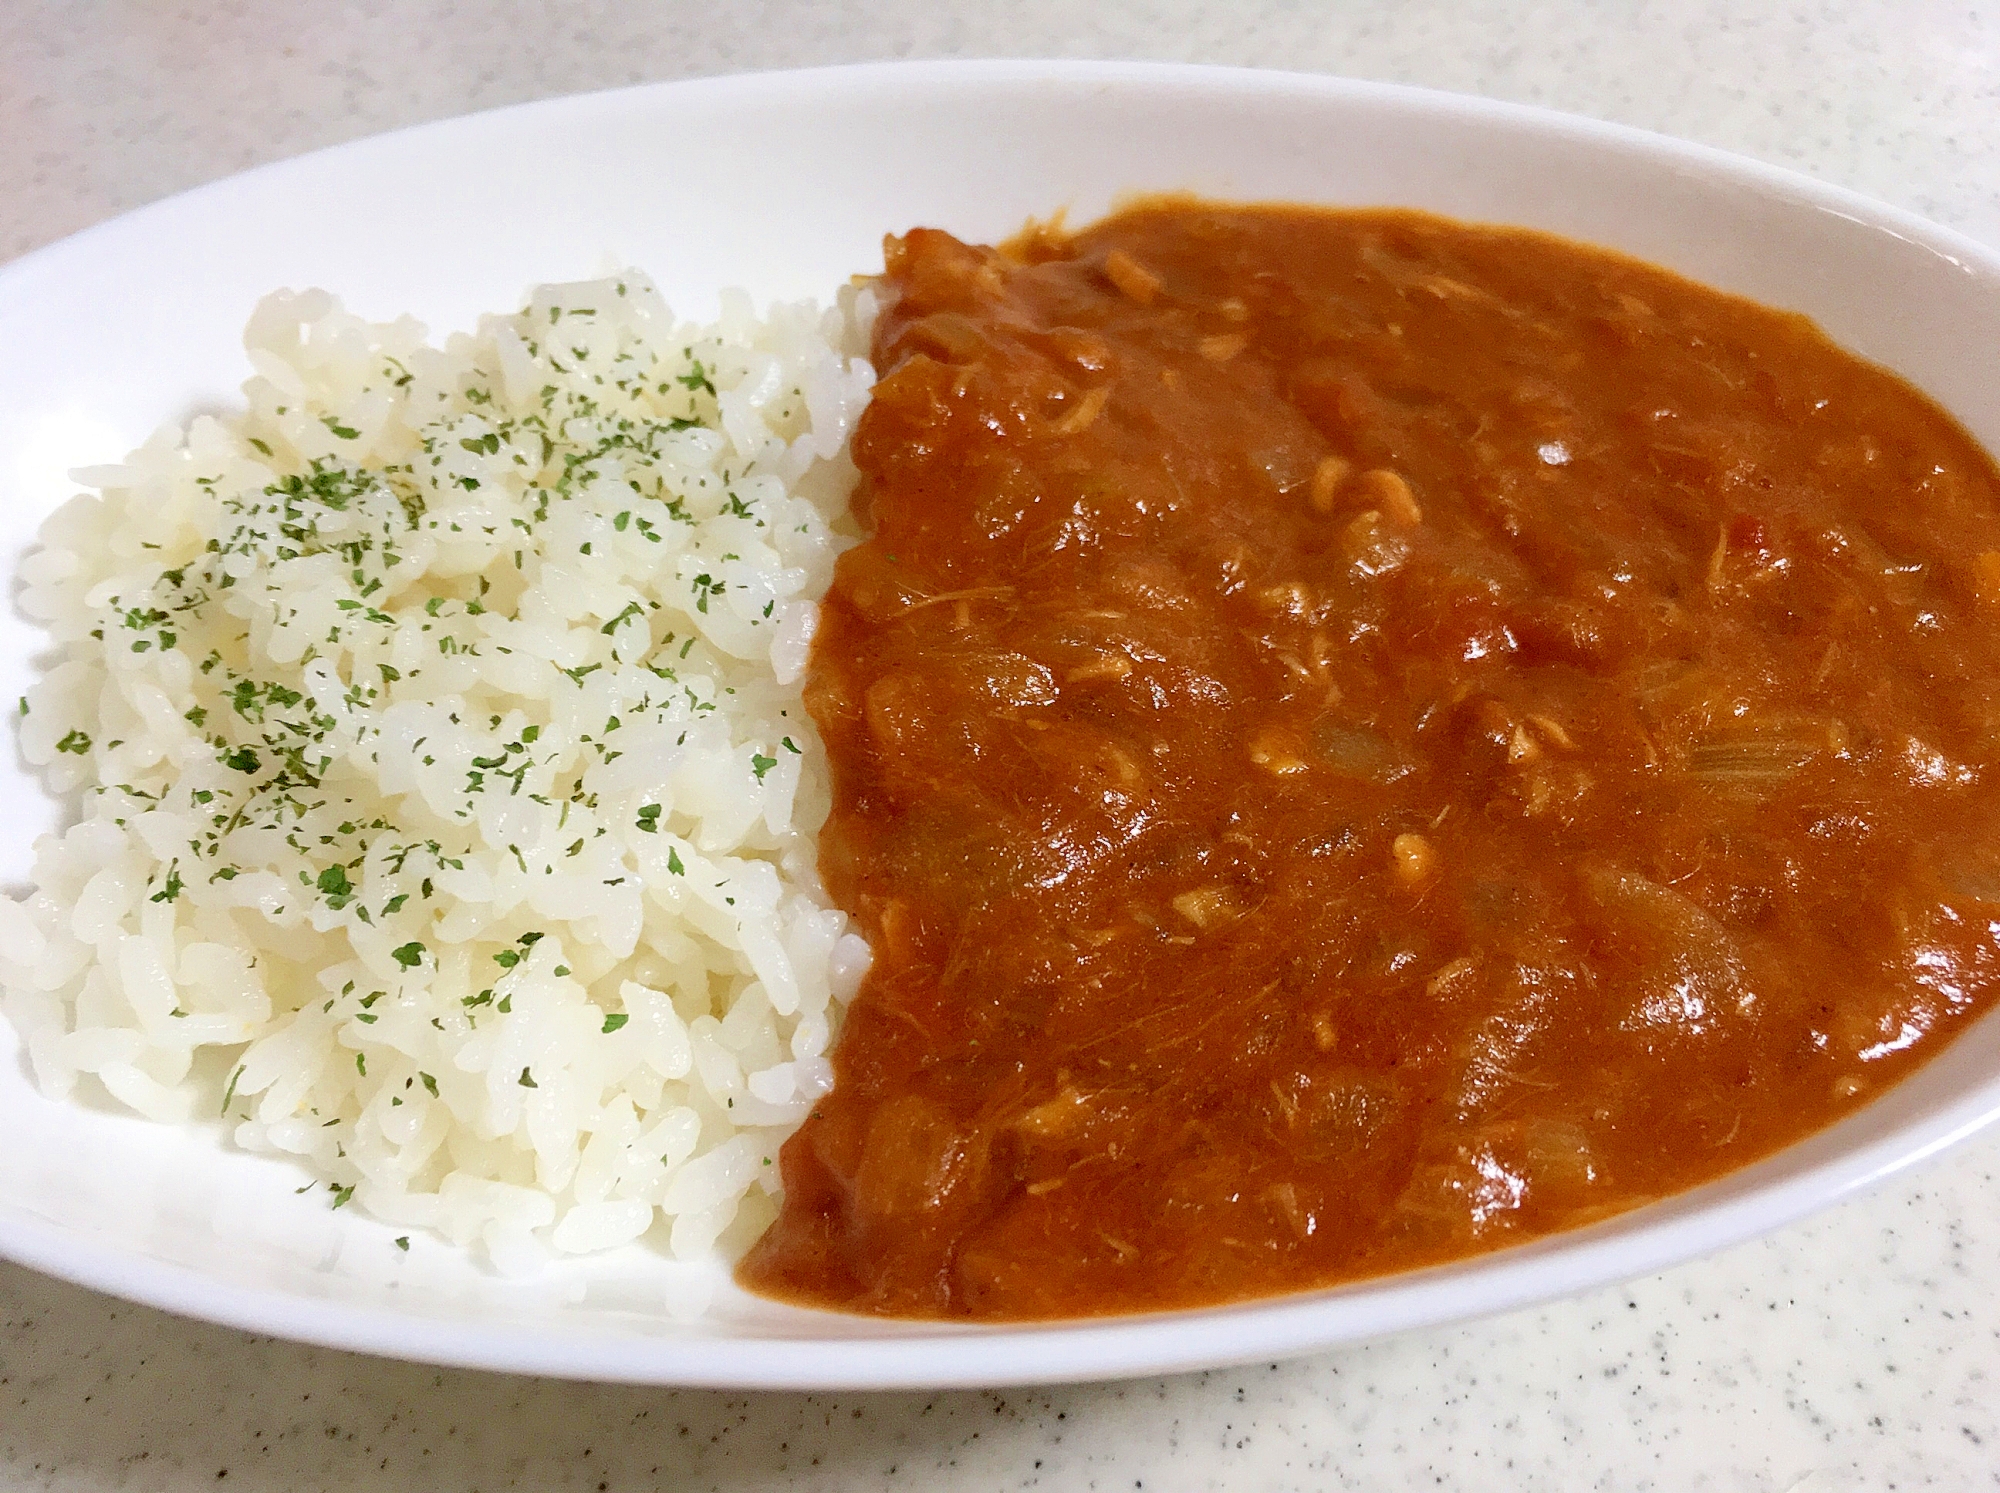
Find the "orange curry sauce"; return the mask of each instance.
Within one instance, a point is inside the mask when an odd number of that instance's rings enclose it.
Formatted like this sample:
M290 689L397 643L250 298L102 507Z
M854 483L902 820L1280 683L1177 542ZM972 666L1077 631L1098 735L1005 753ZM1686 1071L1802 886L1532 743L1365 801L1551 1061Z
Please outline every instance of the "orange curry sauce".
M2000 472L1961 429L1907 384L1836 349L1809 324L1583 245L1401 212L1241 209L1164 199L1072 236L1041 231L997 252L924 229L890 242L874 356L883 376L855 443L869 541L842 557L815 645L808 701L830 751L836 799L820 845L825 881L876 951L835 1053L837 1085L785 1149L783 1214L740 1269L750 1287L806 1303L893 1315L1033 1318L1173 1307L1300 1289L1439 1261L1597 1219L1724 1173L1833 1121L1932 1054L2000 985Z

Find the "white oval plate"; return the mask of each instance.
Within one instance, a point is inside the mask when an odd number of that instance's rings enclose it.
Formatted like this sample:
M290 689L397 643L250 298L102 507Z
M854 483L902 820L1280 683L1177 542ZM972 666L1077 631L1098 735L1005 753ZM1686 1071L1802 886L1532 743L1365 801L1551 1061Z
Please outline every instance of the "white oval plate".
M42 515L69 493L67 468L116 459L163 421L231 400L248 370L237 338L255 299L277 286L323 285L372 318L413 311L440 332L513 304L529 283L590 276L611 256L650 271L682 312L708 312L719 286L824 299L847 275L879 268L881 235L923 223L988 241L1061 207L1082 222L1130 191L1185 189L1222 198L1403 205L1553 231L1625 250L1723 288L1813 315L1838 341L1916 381L2000 450L2000 256L1933 224L1790 174L1656 136L1514 106L1380 85L1284 74L1122 64L903 64L720 79L557 100L412 129L261 169L132 213L0 269L0 554L10 573ZM1722 1181L1602 1225L1448 1267L1248 1306L1061 1325L985 1328L874 1321L790 1309L737 1292L721 1265L677 1266L637 1248L508 1280L423 1237L400 1253L388 1228L293 1191L302 1178L282 1164L229 1151L218 1126L181 1130L41 1099L0 1023L0 1254L101 1290L246 1329L408 1359L607 1380L771 1388L989 1385L1165 1372L1282 1355L1518 1306L1660 1268L1779 1225L1874 1182L2000 1117L2000 1020L1988 1018L1906 1083L1829 1132ZM10 752L0 775L0 878L24 882L31 841L57 814ZM0 618L0 701L27 685L40 636L11 612Z

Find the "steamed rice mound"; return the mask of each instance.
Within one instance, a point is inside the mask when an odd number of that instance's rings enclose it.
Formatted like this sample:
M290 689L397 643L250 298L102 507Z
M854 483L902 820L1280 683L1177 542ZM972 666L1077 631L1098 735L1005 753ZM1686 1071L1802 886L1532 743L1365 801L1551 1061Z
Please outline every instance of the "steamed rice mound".
M773 1214L776 1147L831 1081L826 1048L868 956L815 877L814 834L828 807L824 763L799 693L816 607L849 532L847 437L868 395L866 294L755 316L747 298L726 296L717 326L679 325L643 276L538 288L526 309L432 348L415 322L367 325L319 291L269 297L248 326L247 413L164 431L50 519L23 570L22 606L54 635L58 661L22 702L21 748L57 791L81 794L81 820L38 844L34 892L0 904L0 980L41 1086L60 1097L86 1082L158 1121L224 1120L241 1147L293 1157L325 1184L329 1202L482 1246L506 1269L651 1236L681 1258L752 1237Z

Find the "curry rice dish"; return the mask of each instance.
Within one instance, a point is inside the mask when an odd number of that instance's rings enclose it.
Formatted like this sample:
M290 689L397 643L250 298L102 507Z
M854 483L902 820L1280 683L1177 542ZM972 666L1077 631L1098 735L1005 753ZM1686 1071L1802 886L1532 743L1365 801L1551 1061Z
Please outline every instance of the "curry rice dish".
M1465 226L1410 212L1241 208L1159 199L1080 232L1034 231L996 251L923 229L890 241L873 353L880 380L853 442L868 540L840 557L812 654L805 700L826 742L834 789L819 865L875 954L834 1050L834 1084L783 1150L783 1210L739 1270L752 1288L810 1304L900 1316L1040 1318L1187 1306L1324 1285L1446 1260L1602 1218L1726 1173L1836 1120L1923 1061L1990 1003L2000 971L2000 472L1961 428L1911 386L1837 349L1810 324L1609 253L1522 231Z
M996 251L917 229L827 311L724 297L716 325L682 324L640 275L537 289L522 310L434 346L414 323L365 324L320 292L268 297L245 334L258 370L239 412L163 432L48 521L20 579L58 658L20 703L19 746L79 814L36 846L35 890L0 902L0 1001L45 1092L99 1091L156 1120L224 1125L239 1146L289 1157L326 1205L475 1248L504 1271L638 1241L686 1260L740 1256L743 1284L794 1302L889 1315L1019 1320L1207 1304L1382 1275L1581 1225L1721 1175L1840 1118L1924 1061L1991 1003L2000 970L2000 471L1934 403L1789 317L1580 244L1401 212L1247 208L1159 198L1075 235L1041 228Z

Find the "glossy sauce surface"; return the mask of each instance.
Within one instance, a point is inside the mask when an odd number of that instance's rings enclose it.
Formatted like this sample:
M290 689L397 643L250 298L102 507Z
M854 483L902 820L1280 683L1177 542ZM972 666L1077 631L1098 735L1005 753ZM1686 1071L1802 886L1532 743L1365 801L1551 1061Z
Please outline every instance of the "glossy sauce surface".
M835 1051L836 1086L784 1150L784 1211L739 1271L752 1288L824 1306L897 1315L1024 1318L1177 1307L1304 1288L1443 1260L1590 1221L1719 1175L1833 1121L1921 1061L1991 1000L2000 977L2000 479L1991 460L1923 395L1831 346L1811 325L1586 246L1404 213L1229 208L1166 199L1071 236L1043 231L996 252L923 229L891 242L875 354L883 377L855 444L871 540L843 556L815 644L809 698L835 770L821 870L876 952Z

